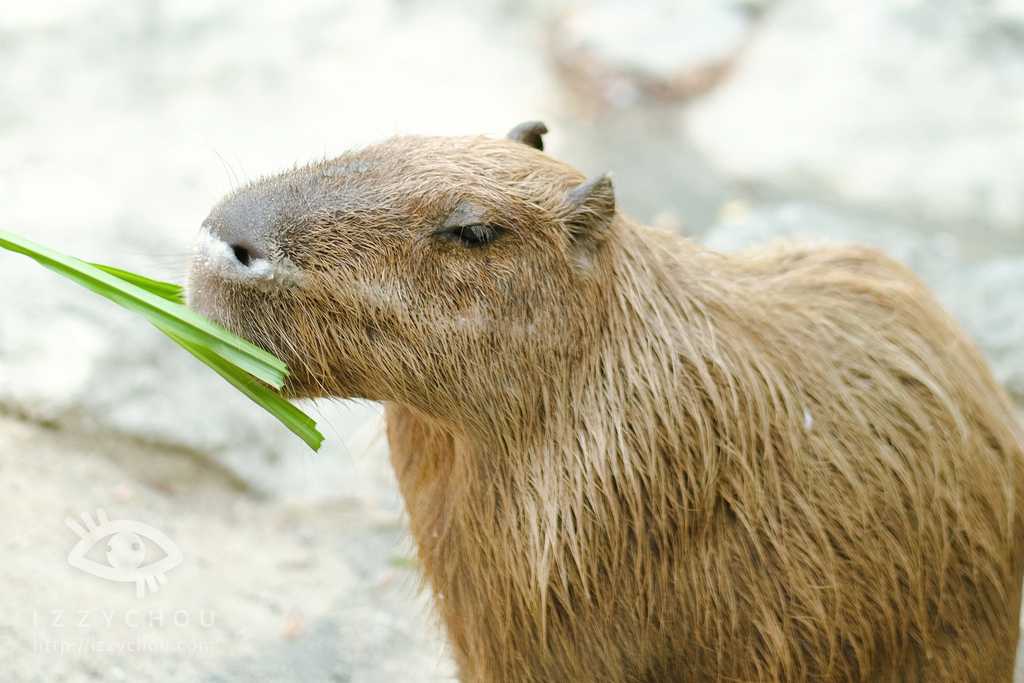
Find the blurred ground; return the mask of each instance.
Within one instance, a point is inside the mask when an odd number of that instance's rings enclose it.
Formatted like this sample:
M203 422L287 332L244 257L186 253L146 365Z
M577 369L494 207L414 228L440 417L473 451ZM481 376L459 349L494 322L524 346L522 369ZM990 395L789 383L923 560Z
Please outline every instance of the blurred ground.
M632 217L733 249L782 235L875 242L920 272L984 349L1001 381L1021 400L1024 384L1024 1L877 0L854 4L831 0L684 0L636 5L624 2L417 1L49 0L0 6L0 226L76 255L170 280L181 280L189 243L214 200L246 180L401 133L503 133L522 120L541 119L548 123L547 150L590 174L612 170L620 203ZM0 680L321 680L350 681L445 680L452 672L416 579L375 405L318 403L325 448L314 456L261 411L143 322L16 255L0 253L0 519L10 526L1 543ZM66 561L77 538L63 521L96 511L153 525L179 546L184 558L157 593L136 598L133 587L88 575ZM185 652L127 652L129 642L183 647ZM98 643L120 644L120 653L99 650Z

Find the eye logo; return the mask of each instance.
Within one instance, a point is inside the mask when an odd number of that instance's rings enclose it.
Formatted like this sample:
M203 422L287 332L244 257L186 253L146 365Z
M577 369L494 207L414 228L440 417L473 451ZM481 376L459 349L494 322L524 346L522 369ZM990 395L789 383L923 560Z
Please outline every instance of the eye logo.
M65 522L81 539L67 556L69 564L92 575L114 581L135 582L137 597L144 597L147 585L154 594L158 589L158 583L167 584L165 572L181 563L183 556L179 548L163 533L149 525L131 520L108 521L104 509L97 509L98 526L86 511L81 516L86 525L86 530L72 518L68 517ZM85 557L90 548L101 539L110 535L106 555L109 566L105 566ZM144 537L156 543L168 556L145 567L140 567L146 555Z

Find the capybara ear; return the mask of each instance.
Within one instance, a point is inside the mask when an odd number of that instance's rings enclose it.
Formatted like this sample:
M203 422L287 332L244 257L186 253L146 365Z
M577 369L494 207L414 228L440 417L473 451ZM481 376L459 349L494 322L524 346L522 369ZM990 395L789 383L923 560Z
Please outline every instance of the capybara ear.
M543 151L543 144L542 135L549 131L543 122L537 121L528 121L515 126L506 136L508 139L526 144L539 150Z
M610 174L605 173L589 179L580 184L567 195L565 202L567 213L566 221L573 239L586 235L594 236L603 234L611 224L615 214L615 198Z
M615 214L615 201L611 178L607 173L584 181L567 195L564 206L566 210L565 218L570 244L570 250L576 265L582 271L588 271L594 262L594 258L601 249L607 232L613 221Z

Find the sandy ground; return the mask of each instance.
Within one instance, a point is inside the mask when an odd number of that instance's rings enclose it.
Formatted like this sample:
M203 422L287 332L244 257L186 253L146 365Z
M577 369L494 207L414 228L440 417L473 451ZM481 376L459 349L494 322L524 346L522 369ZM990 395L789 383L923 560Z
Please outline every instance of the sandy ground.
M193 453L147 446L111 435L87 437L0 417L0 515L8 529L0 541L5 590L0 615L0 681L162 680L246 681L250 680L409 681L449 680L452 671L421 591L400 513L351 500L316 503L289 501L256 495L231 474ZM80 540L64 521L86 513L98 522L96 504L102 505L108 520L135 519L163 532L181 551L185 561L166 572L166 584L140 598L133 582L112 581L71 566L67 556ZM144 539L146 556L140 571L168 555L152 537Z

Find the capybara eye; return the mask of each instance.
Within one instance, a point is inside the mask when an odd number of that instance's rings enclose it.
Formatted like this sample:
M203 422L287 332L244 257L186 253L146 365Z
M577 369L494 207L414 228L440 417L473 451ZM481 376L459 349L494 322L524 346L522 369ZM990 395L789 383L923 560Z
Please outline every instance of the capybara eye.
M458 242L468 248L474 248L482 246L495 240L500 236L502 231L493 225L474 224L462 226L453 226L445 229L440 235L444 239Z

